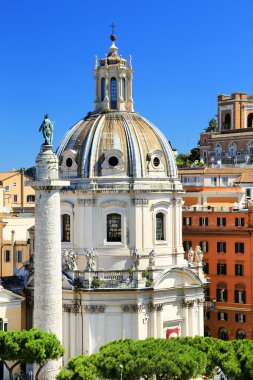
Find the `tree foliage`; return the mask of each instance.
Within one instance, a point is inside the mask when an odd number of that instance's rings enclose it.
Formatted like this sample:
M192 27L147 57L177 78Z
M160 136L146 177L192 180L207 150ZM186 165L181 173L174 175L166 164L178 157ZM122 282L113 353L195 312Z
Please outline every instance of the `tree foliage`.
M153 379L155 375L157 380L185 380L203 375L212 377L218 365L227 377L236 380L253 380L253 342L248 340L223 341L215 338L192 337L169 339L171 340L149 338L145 340L136 341L129 339L109 342L101 347L99 352L88 357L80 356L73 358L68 362L67 369L63 369L58 376L58 380L83 380L108 379L115 380L120 378L121 369L120 366L123 366L123 379L139 380L141 378L148 380Z
M33 166L31 167L30 167L24 170L25 175L33 179L35 179L36 173L36 168L37 167Z
M217 132L218 130L218 124L216 119L214 118L212 118L209 122L208 126L205 130L205 132Z
M0 331L0 356L6 367L9 373L9 378L12 379L12 374L13 370L17 365L22 364L35 363L39 365L39 367L36 376L36 380L40 372L44 365L50 360L57 360L64 354L64 350L57 337L53 334L47 333L41 330L35 329L28 330L16 331ZM11 361L11 364L6 363Z

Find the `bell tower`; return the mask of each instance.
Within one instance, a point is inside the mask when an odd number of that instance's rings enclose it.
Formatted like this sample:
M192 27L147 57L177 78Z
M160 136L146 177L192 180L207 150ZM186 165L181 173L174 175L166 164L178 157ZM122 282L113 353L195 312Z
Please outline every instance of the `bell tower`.
M132 59L130 55L129 64L127 67L127 60L118 54L118 47L115 45L116 37L113 30L110 39L112 43L109 49L109 53L98 62L97 55L94 69L95 87L95 96L94 107L95 111L107 110L114 111L112 110L133 112L132 83L133 76L132 75L133 71L132 66ZM112 23L112 28L116 27Z

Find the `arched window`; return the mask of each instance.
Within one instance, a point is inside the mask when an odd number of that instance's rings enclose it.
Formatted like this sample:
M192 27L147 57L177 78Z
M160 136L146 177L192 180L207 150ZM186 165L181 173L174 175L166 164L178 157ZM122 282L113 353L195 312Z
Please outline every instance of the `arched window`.
M224 120L223 129L225 130L229 130L231 127L231 117L229 113L228 112L225 116Z
M115 77L112 77L110 83L110 108L113 109L117 109L117 82Z
M210 337L211 335L209 327L205 325L204 328L204 337Z
M116 213L112 213L107 215L107 241L110 242L121 242L122 235L121 226L121 215Z
M70 242L70 215L66 214L63 214L61 218L62 220L61 227L62 225L62 242Z
M237 152L237 147L236 143L232 142L229 146L229 155L233 157L234 156L236 156Z
M218 331L218 338L224 340L228 340L228 331L224 328L220 328Z
M236 332L236 339L246 339L246 334L244 330L242 329L238 329Z
M218 143L215 145L215 155L216 157L220 157L222 154L222 145Z
M101 81L101 101L104 101L105 97L105 78L102 78Z
M227 302L227 287L226 283L219 283L217 284L216 297L218 302Z
M253 113L251 113L248 115L247 124L247 128L253 128Z
M234 297L235 299L235 303L246 303L246 293L245 286L243 284L239 284L235 286Z
M156 214L156 239L157 241L161 241L165 240L164 227L164 214L160 212Z
M125 78L122 78L121 82L122 80L122 98L125 102Z

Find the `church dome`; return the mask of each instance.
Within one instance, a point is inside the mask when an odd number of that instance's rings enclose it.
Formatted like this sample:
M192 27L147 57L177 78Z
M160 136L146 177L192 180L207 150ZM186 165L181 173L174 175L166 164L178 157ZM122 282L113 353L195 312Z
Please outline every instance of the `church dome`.
M122 112L112 111L107 113L99 112L95 112L87 116L72 127L65 135L57 151L60 161L60 165L63 172L71 172L76 170L76 177L90 178L114 176L121 177L133 177L137 178L146 177L164 177L177 178L177 171L175 161L172 150L168 141L158 128L137 113L133 112Z
M134 111L132 93L132 59L130 55L129 63L119 55L117 46L115 45L116 35L112 34L111 39L112 43L105 58L100 60L96 57L94 72L95 82L95 89L94 112L89 112L87 116L74 125L65 135L57 151L60 163L60 169L63 177L82 178L116 177L121 178L178 178L177 170L173 153L168 141L157 127Z

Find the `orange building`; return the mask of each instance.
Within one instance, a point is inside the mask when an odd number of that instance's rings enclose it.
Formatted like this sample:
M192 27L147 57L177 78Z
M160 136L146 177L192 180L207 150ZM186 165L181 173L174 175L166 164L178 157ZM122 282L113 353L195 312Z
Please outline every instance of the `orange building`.
M253 205L248 190L252 189L251 170L240 168L204 168L200 169L182 169L178 171L185 190L183 216L183 243L187 258L190 247L200 246L204 253L203 262L203 268L210 283L206 290L205 334L223 339L246 338L253 339L253 321L252 317L253 307L253 296L252 289L253 267L252 257L253 253Z

